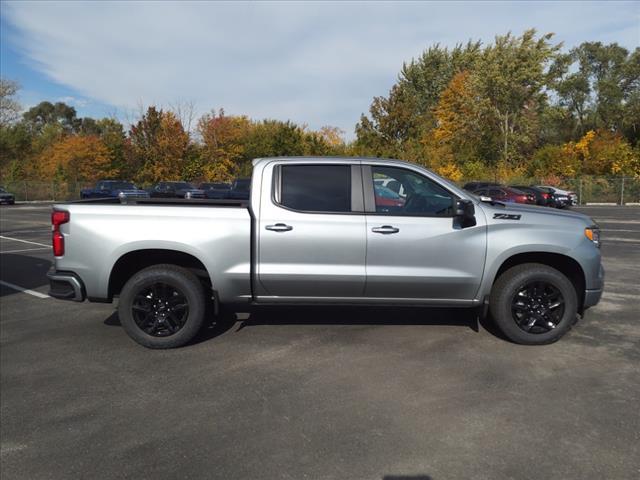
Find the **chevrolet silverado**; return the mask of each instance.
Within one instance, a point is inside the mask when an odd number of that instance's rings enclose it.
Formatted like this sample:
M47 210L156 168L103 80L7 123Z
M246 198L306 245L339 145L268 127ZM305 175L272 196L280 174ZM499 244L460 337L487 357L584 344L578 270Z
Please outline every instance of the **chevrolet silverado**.
M544 344L557 340L574 325L577 315L599 302L605 282L601 263L599 229L589 217L575 212L555 211L532 205L506 204L473 195L420 166L396 160L360 158L323 158L302 157L255 159L248 200L168 199L101 199L54 205L52 213L52 236L55 264L49 274L51 296L63 299L110 302L117 296L120 322L134 341L151 348L170 348L187 344L205 323L207 305L239 312L263 305L290 305L317 304L442 306L477 308L481 314L490 314L506 337L519 344ZM400 183L394 202L376 192L375 184Z

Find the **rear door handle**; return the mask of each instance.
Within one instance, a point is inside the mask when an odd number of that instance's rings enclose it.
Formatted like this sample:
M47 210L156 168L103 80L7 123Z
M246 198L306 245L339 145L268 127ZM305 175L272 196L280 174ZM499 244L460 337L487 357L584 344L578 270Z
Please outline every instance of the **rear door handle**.
M268 230L278 232L283 232L290 231L294 228L293 227L282 223L278 223L274 225L268 225L265 227L267 231Z
M400 232L399 228L387 225L384 225L384 226L372 228L372 232L376 233L387 234L394 234Z

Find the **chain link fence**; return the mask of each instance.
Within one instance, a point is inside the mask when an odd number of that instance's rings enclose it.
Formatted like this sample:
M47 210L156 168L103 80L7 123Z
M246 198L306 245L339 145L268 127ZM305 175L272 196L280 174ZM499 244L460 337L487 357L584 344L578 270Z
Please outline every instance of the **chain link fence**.
M559 188L572 191L578 195L579 203L583 205L593 203L611 203L621 205L640 204L640 178L628 177L583 176L578 178L564 179L551 185ZM92 187L93 185L80 182L49 182L27 181L13 181L1 184L7 191L15 195L15 201L66 201L80 199L80 193L82 189ZM513 185L550 185L542 179L526 178L519 178L505 183ZM462 185L465 181L457 182Z
M2 186L6 191L14 195L16 202L27 201L64 201L80 199L80 191L91 186L83 183L67 182L49 182L27 181L4 182Z

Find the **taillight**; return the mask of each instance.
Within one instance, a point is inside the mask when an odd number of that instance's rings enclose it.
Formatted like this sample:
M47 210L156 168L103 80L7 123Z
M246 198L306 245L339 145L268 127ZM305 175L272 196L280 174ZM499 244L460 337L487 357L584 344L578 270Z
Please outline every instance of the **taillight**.
M65 249L64 244L64 238L60 230L60 225L68 223L70 219L70 215L68 211L54 210L51 215L52 231L52 238L53 252L56 257L65 255L64 254Z

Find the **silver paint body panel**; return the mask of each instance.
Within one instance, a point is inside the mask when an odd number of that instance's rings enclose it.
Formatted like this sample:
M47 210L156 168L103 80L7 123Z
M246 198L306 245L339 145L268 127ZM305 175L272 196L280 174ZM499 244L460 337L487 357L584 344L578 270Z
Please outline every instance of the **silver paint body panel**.
M272 303L424 304L462 306L480 305L489 293L499 267L514 254L540 252L563 254L577 261L584 273L588 302L598 301L604 282L599 249L584 236L584 228L594 224L590 218L579 213L525 205L491 206L423 168L402 161L361 158L301 158L259 159L254 162L250 207L170 205L148 205L60 204L53 208L70 211L71 221L60 228L65 238L66 255L55 259L55 270L75 273L82 279L88 298L107 299L110 274L117 260L127 253L147 249L166 249L191 254L204 264L221 303L247 304L251 302ZM328 164L396 166L415 171L442 185L455 197L473 200L477 225L461 229L452 217L393 216L362 212L341 214L298 212L279 206L274 196L274 168L282 164ZM393 234L374 233L371 229L389 225L399 230ZM519 220L493 218L497 214L521 215ZM278 223L292 228L285 231L267 230Z

